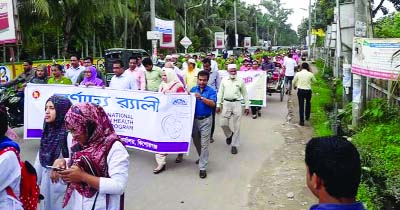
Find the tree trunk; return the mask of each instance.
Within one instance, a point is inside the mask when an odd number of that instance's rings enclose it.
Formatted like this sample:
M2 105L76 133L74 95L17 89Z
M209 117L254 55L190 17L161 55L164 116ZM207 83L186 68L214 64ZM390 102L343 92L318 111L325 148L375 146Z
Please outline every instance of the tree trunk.
M63 28L64 39L63 50L63 57L65 58L67 55L69 44L70 41L72 36L71 35L71 31L73 24L75 21L76 17L72 17L69 15L67 16L66 16L64 21Z

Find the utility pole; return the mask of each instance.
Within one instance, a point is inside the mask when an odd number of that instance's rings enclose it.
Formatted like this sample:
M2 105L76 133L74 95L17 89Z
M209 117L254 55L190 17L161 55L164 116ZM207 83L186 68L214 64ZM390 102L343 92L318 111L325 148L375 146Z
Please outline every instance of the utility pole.
M309 14L308 21L308 46L307 50L308 60L311 60L311 37L312 33L311 22L311 0L309 0L309 6L308 10Z
M257 21L257 14L255 15L256 27L255 25L256 33L256 46L260 45L259 44L258 41L259 43L258 34L258 28L257 24L258 26Z
M367 77L353 74L353 93L352 124L353 127L357 127L359 124L359 120L366 106L367 88ZM369 0L355 0L355 22L357 28L357 22L360 23L365 24L367 28L366 33L361 36L363 37L368 37L372 38L373 37L371 21L370 4ZM361 92L360 98L354 98L355 92L357 91Z
M128 25L128 5L127 0L125 0L125 5L126 7L124 15L125 16L124 29L124 47L126 50L127 46L127 37L128 29L127 31Z
M151 31L155 31L155 0L150 0L150 10L151 26ZM152 40L152 57L153 62L157 60L157 40Z
M235 29L235 47L238 47L238 37L239 39L237 32L237 17L236 4L236 0L234 0L234 13Z

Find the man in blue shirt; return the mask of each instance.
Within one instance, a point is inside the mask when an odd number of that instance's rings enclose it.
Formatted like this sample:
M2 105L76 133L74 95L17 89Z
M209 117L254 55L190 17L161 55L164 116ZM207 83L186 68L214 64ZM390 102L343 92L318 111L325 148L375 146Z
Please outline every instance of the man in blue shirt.
M208 146L209 148L211 134L212 122L212 113L214 108L216 104L217 97L216 92L214 89L207 85L209 79L210 73L203 70L198 73L197 80L197 86L193 87L190 91L191 93L195 93L196 101L195 114L193 126L192 136L194 144L199 155L199 170L200 170L199 174L200 178L206 178L207 174L206 169L208 163L209 151Z
M319 200L319 204L313 205L309 210L365 210L361 202L356 202L356 199L355 199L360 181L361 173L361 167L359 154L355 146L344 138L336 136L329 137L321 137L313 138L306 144L305 160L307 169L307 186Z

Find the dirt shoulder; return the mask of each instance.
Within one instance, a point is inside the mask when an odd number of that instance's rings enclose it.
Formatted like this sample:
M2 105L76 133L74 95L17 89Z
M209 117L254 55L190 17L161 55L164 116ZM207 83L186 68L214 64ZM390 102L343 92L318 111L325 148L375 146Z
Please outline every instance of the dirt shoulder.
M296 93L294 90L291 98L292 103L289 102L289 110L295 115L288 123L286 119L282 119L283 123L279 126L273 127L271 132L279 133L285 138L285 142L281 148L274 150L272 155L263 164L263 165L252 180L251 187L249 194L249 206L251 210L297 210L308 209L313 204L317 202L316 198L312 194L308 189L306 185L305 175L306 175L304 159L305 152L304 151L306 142L312 137L313 131L311 126L307 121L305 126L298 126L298 103ZM285 96L286 103L289 97Z

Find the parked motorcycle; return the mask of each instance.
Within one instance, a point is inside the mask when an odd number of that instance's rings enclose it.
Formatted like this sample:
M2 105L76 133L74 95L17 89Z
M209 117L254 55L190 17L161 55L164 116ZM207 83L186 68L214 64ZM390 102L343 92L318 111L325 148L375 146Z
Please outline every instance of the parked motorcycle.
M2 105L6 107L8 115L9 125L11 128L24 126L23 125L24 119L23 109L21 109L21 101L22 99L20 95L18 95L14 88L10 88L0 87L0 105Z

